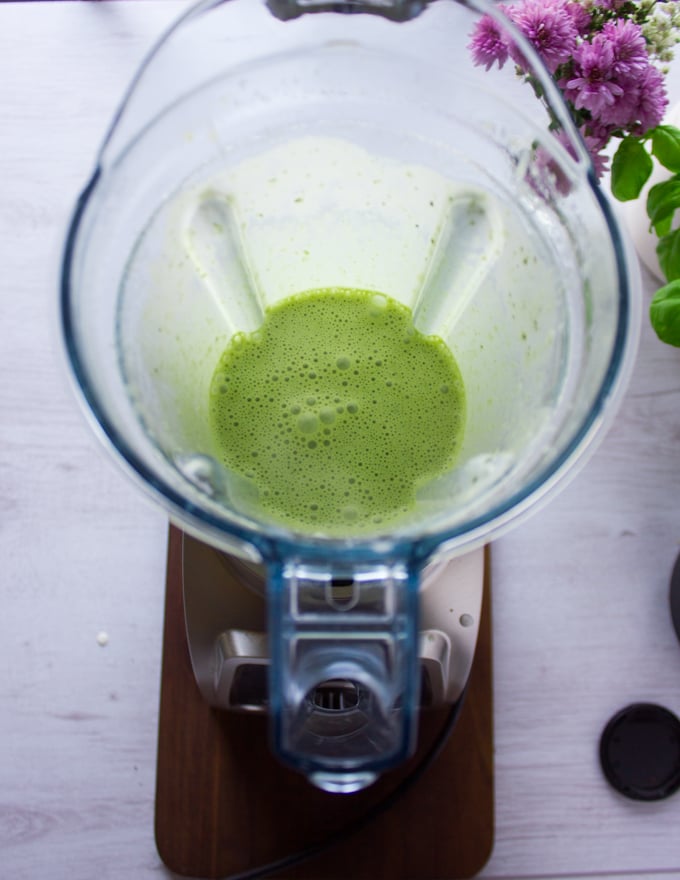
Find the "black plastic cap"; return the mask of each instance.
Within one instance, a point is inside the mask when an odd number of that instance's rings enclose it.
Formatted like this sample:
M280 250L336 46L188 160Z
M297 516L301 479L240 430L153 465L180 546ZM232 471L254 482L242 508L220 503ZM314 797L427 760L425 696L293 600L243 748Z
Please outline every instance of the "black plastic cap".
M604 729L600 743L600 759L605 776L612 786L623 795L636 800L653 801L668 797L680 787L680 720L670 711L656 704L639 703L628 706L613 716Z
M680 555L678 555L671 577L670 588L670 607L672 620L678 639L680 639Z

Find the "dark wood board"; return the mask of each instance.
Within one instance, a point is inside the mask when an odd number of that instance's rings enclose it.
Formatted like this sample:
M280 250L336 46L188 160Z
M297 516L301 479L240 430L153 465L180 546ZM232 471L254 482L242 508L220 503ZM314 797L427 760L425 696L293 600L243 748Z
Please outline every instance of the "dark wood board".
M418 750L411 760L362 792L352 795L331 795L313 788L303 777L281 765L269 752L265 717L213 710L202 698L194 679L185 634L181 576L181 532L170 526L159 725L155 832L159 855L168 869L182 876L219 878L269 862L318 842L341 827L361 817L376 802L385 798L414 766L445 723L447 711L421 712ZM483 609L474 664L462 712L445 747L423 776L386 812L362 826L359 831L309 861L269 876L299 880L448 880L471 877L482 868L492 851L494 827L492 681L489 558L487 549Z

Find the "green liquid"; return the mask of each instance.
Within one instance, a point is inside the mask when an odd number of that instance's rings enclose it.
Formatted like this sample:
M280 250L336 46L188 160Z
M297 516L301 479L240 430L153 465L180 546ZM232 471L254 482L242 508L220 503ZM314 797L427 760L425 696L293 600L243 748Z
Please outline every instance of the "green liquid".
M415 507L417 486L451 469L462 441L465 417L464 386L454 357L441 339L416 332L410 309L375 291L333 288L305 292L280 301L267 310L262 326L255 333L234 335L214 372L210 393L211 423L223 464L252 483L262 513L292 528L346 534L396 522Z

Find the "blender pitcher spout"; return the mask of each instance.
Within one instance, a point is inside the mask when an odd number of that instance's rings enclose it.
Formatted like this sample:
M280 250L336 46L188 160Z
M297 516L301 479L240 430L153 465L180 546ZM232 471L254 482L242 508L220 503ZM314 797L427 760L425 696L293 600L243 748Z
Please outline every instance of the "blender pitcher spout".
M283 761L306 774L311 782L326 791L353 792L373 782L380 771L405 759L415 747L419 682L417 676L418 574L405 563L399 562L340 567L296 560L270 565L268 583L269 628L271 649L270 710L274 749Z

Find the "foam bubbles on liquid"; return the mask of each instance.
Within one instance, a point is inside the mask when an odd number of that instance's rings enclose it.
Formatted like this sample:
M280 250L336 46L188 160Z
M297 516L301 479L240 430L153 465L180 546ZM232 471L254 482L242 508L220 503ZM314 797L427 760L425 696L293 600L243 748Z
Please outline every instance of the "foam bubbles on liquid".
M314 412L304 412L298 417L297 424L299 430L304 434L309 434L314 433L318 430L319 424L319 418Z
M461 376L449 349L437 338L423 336L414 329L409 309L377 292L336 288L304 292L271 306L257 334L238 334L232 339L215 370L210 399L211 421L227 469L248 476L258 488L263 513L294 527L342 533L371 528L394 521L414 507L417 484L451 468L462 438L465 406Z

